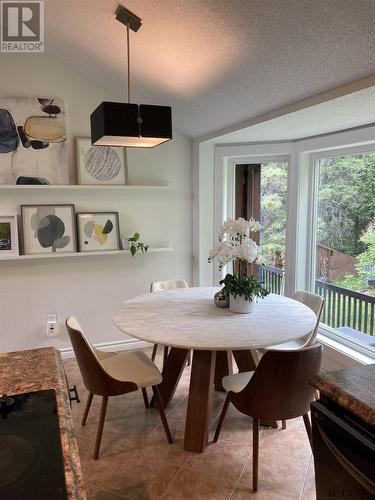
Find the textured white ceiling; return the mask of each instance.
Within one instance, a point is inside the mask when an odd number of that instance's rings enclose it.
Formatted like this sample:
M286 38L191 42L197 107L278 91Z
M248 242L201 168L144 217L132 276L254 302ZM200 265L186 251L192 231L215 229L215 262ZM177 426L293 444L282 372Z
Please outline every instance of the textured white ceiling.
M314 136L356 127L368 124L375 123L375 86L345 96L310 107L230 133L219 136L212 140L216 143L258 142L263 141L292 140Z
M123 0L123 4L142 18L143 25L137 34L131 33L131 51L134 102L140 102L173 105L175 128L193 137L209 133L356 79L375 73L375 0ZM119 98L125 96L125 28L113 18L118 1L110 0L46 0L46 51L75 68Z

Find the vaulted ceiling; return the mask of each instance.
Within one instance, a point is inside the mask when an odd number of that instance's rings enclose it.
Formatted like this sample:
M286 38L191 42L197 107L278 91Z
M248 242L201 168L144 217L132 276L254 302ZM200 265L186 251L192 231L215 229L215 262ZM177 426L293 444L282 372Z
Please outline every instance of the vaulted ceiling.
M138 102L173 105L174 127L192 137L197 137L232 125L296 101L375 73L375 15L374 0L122 0L123 5L142 18L143 24L138 33L131 33L132 101ZM113 18L118 2L114 0L45 0L46 51L79 71L108 90L116 98L126 99L125 47L125 28Z

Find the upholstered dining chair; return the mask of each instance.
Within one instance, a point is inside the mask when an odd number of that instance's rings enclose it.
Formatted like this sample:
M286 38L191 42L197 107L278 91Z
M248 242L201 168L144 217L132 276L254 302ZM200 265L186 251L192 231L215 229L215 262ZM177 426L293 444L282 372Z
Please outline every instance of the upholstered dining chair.
M175 280L167 280L161 281L151 282L150 288L150 292L157 292L163 290L181 288L188 288L188 283L184 280L179 279ZM168 346L164 346L163 355L163 368L166 361L168 354ZM153 362L155 359L158 347L158 344L154 344L152 353L151 358ZM190 355L189 353L188 361L188 365L190 365Z
M309 333L303 337L299 339L281 344L273 345L267 348L265 348L261 351L265 351L270 349L275 350L281 350L300 349L314 343L318 332L320 321L324 305L324 298L316 294L304 291L298 291L294 293L293 299L300 302L308 307L315 313L316 317L316 322L313 329Z
M73 315L66 319L66 325L73 348L83 380L85 386L89 393L81 424L85 426L94 394L102 397L102 402L93 458L98 459L105 418L109 397L124 394L142 389L145 404L148 408L146 387L152 387L168 442L172 444L172 439L160 396L158 385L162 382L162 377L157 367L143 351L123 352L118 354L104 352L92 346L86 337L78 321Z
M303 349L286 351L270 350L264 354L254 372L245 372L227 376L223 378L222 384L227 393L214 438L214 442L217 442L228 407L231 402L241 413L252 417L253 421L253 492L257 491L258 485L259 439L259 420L287 420L302 416L310 443L311 445L311 426L308 414L311 402L315 399L315 390L309 383L318 372L320 368L322 352L322 346L316 343Z
M308 346L314 344L318 331L321 317L324 305L324 298L316 294L304 291L296 291L293 297L297 301L302 303L311 309L316 314L316 322L313 329L305 336L299 339L292 341L280 344L270 346L270 347L259 350L261 355L268 350L283 350L300 349ZM286 430L286 423L284 419L282 422L282 428Z

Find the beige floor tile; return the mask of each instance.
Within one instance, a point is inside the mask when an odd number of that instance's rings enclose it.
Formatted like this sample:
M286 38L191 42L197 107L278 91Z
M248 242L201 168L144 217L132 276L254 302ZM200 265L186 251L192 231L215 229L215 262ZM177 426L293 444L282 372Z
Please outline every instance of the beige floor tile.
M223 480L227 480L230 484L234 485L241 473L249 457L250 451L249 446L236 446L231 449L224 443L219 442L210 444L203 453L198 453L188 452L188 457L184 464L184 469L191 471L192 475L198 471L203 471L208 478L220 477Z
M302 494L301 496L301 500L316 500L315 479L314 466L313 457L311 457L310 463L308 469Z
M120 488L123 484L121 475L118 472L121 467L130 459L132 453L118 452L114 452L110 454L108 453L97 460L95 460L91 457L82 457L81 462L83 475L89 499L97 494L98 490L110 487L113 488Z
M285 498L299 500L304 482L311 454L302 419L296 419L287 422L287 429L262 429L260 437L258 492L253 498L274 500L272 499ZM238 500L252 493L252 457L247 464L243 474L234 492L233 499Z
M170 484L164 495L161 498L165 500L199 499L200 500L226 500L229 498L232 488L231 481L226 477L208 475L204 468L194 469L184 467L179 471L174 479Z
M121 479L121 484L110 488L111 490L130 499L151 499L160 499L180 469L176 463L168 461L156 453L146 457L144 451L138 450L132 454L123 466L119 470L118 474Z

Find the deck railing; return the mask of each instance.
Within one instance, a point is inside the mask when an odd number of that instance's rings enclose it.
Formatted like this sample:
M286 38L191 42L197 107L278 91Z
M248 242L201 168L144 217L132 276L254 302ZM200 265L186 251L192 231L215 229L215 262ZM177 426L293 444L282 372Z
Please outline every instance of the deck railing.
M319 280L315 280L315 289L316 293L325 299L325 303L321 322L335 328L343 326L347 326L365 333L374 337L374 325L375 297L359 292L354 291Z
M368 295L363 293L354 291L319 280L315 280L315 293L323 297L325 300L321 322L333 328L346 326L367 334L371 336L375 336L375 296ZM270 266L262 265L259 268L259 280L263 283L265 288L271 293L282 294L284 286L284 270Z
M263 265L259 265L259 281L262 282L264 287L271 293L279 294L283 294L284 290L284 270L275 267Z

